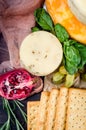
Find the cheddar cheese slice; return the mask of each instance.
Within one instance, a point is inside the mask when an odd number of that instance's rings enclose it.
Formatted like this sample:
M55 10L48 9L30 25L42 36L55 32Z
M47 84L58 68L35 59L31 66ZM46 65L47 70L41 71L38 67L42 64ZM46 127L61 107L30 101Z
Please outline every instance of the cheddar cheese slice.
M67 0L45 0L45 4L48 12L52 18L54 22L54 24L59 23L64 26L69 33L72 38L82 43L86 44L86 25L82 24L73 14L70 9L68 5Z

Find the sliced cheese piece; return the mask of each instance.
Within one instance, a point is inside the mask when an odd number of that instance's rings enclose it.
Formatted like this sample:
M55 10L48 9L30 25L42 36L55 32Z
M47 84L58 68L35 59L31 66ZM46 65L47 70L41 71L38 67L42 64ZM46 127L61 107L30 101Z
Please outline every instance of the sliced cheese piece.
M68 0L68 4L71 10L78 20L85 24L86 24L86 0Z
M55 70L57 69L60 64L62 60L63 55L62 46L58 39L52 34L48 32L44 31L39 31L32 33L25 38L21 45L20 50L20 58L21 62L26 69L31 73L35 75L42 76L43 76L47 75L51 73Z
M68 5L68 0L45 0L45 4L48 12L52 18L54 22L54 24L59 23L64 26L69 33L71 37L80 42L86 44L86 25L80 22L71 11L71 10ZM73 0L74 2L77 0ZM76 1L80 1L82 0L78 0Z

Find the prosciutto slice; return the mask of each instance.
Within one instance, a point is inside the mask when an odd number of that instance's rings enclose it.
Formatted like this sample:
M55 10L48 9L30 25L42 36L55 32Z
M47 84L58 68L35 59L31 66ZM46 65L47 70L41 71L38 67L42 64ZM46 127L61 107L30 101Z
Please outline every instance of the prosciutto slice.
M34 11L37 8L42 6L44 1L45 0L14 0L16 1L8 0L0 0L0 31L2 34L6 42L9 52L11 67L15 67L16 68L20 67L19 50L21 43L26 36L30 33L31 33L31 28L35 26Z

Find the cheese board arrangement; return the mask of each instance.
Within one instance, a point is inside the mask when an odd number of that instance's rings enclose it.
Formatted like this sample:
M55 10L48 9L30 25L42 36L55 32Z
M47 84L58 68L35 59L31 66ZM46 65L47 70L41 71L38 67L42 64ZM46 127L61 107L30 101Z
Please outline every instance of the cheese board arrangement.
M86 67L86 15L85 0L80 1L64 0L37 0L35 3L34 0L30 1L20 0L22 1L16 1L12 3L11 1L1 1L0 4L0 53L0 104L1 108L0 113L0 130L49 130L86 130Z

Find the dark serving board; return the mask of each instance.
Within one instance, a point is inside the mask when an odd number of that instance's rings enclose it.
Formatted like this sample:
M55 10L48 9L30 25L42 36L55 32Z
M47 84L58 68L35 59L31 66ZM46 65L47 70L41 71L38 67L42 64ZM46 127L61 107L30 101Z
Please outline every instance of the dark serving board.
M2 34L0 34L0 64L4 61L9 60L9 54L8 49L4 40ZM4 123L7 119L7 114L5 110L3 109L2 98L1 96L0 98L0 126L4 124ZM33 101L41 99L40 98L40 93L34 95L30 97L29 97L26 99L22 101L20 101L24 104L25 108L24 106L24 111L27 112L27 102L29 101ZM24 128L24 130L27 130L27 124L25 123L24 122L23 118L22 118L20 113L17 107L14 112L16 115L18 119L21 123ZM15 127L15 122L13 125L11 122L11 130L17 130Z

